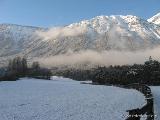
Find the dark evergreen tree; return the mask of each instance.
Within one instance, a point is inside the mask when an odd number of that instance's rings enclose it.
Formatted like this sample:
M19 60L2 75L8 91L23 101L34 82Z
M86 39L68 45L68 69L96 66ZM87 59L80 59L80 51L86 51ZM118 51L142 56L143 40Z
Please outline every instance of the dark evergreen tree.
M32 65L32 69L36 71L38 71L40 69L40 65L39 62L35 61L37 62L33 62Z

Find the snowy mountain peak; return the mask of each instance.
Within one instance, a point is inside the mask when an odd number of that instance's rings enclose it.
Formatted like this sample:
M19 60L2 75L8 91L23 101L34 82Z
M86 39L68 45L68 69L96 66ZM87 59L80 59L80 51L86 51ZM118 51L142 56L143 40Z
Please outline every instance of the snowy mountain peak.
M143 20L140 18L136 16L130 15L125 16L121 15L114 15L108 16L100 15L102 16L97 16L91 19L87 20L79 21L81 22L71 24L68 26L66 27L72 28L77 27L81 27L95 31L98 33L104 33L108 31L114 26L119 26L127 28L128 26L128 24L133 25L138 24L142 24L139 22L148 22L144 20Z
M152 17L153 18L148 19L148 22L152 22L152 23L160 25L160 11L159 13Z
M37 57L45 57L68 53L69 50L74 52L86 50L104 51L106 50L135 51L142 50L154 47L160 45L160 26L153 23L147 21L136 16L130 15L122 16L124 15L115 15L107 16L101 15L88 20L85 20L65 26L61 27L53 28L43 28L26 26L11 24L0 24L0 64L1 62L1 58L15 57L13 56L18 55L24 55L28 56L32 58ZM156 18L160 18L160 13L153 17ZM154 21L151 19L148 21Z

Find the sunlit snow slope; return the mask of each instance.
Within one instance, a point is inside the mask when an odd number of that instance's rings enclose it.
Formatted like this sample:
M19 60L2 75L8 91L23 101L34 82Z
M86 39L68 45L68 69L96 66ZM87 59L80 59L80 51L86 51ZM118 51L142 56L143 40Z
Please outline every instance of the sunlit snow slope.
M160 25L160 13L157 14L151 18L147 20L150 22Z

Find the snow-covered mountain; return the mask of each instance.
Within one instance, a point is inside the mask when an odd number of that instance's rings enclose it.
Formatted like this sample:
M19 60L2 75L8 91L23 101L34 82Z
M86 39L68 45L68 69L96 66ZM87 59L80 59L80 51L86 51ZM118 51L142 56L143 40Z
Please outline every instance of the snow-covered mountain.
M147 20L149 21L148 22L154 23L158 25L160 25L160 13L157 14L151 18Z
M138 17L130 15L124 16L120 15L104 16L98 16L89 20L84 20L78 23L74 23L63 27L53 28L44 28L25 26L10 24L0 24L0 61L7 59L16 55L23 55L27 56L31 58L36 57L41 57L54 56L54 55L67 53L69 51L76 52L74 51L89 50L101 51L105 50L136 51L140 50L154 47L160 45L160 25L157 25L160 20L159 14L158 14L147 21Z

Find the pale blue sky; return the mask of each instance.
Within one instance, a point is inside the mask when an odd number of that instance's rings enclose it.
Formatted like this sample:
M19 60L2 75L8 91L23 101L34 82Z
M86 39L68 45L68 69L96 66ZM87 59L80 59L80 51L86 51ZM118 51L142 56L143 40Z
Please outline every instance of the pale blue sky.
M159 12L160 12L160 0L0 0L0 23L9 23L25 25L37 26L41 26L48 27L60 25L66 25L71 23L80 21L85 19L89 19L96 16L101 15L112 15L112 14L116 15L120 14L125 15L130 14L138 16L142 18L146 19L154 15Z

